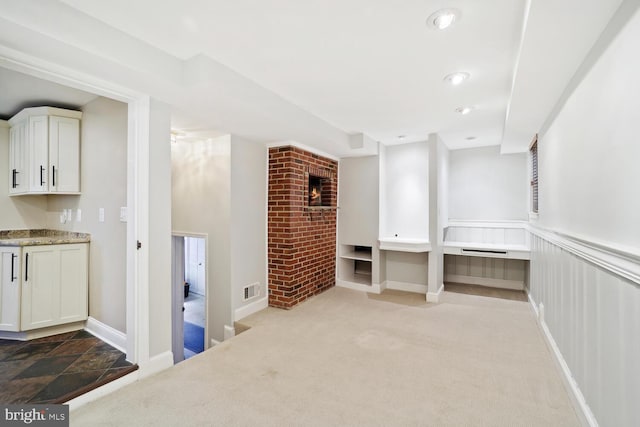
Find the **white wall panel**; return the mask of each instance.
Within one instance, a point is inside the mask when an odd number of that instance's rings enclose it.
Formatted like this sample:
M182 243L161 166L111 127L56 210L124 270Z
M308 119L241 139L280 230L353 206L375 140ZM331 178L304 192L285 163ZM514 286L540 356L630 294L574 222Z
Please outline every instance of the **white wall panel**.
M617 275L541 237L533 235L532 240L530 296L537 306L544 305L544 321L597 423L604 426L634 426L640 418L640 406L636 404L640 399L640 309L640 288L638 284Z

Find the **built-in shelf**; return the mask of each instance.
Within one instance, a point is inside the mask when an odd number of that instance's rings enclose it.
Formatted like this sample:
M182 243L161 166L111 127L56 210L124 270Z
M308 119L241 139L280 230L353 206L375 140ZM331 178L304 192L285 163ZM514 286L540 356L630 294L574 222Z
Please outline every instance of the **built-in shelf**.
M418 253L431 251L431 245L428 239L418 238L390 237L381 237L378 241L380 250L386 250L408 252Z
M343 281L357 284L368 285L372 284L372 246L348 245L340 245L340 250L339 279Z
M368 250L364 249L359 249L362 247L354 247L357 249L352 250L348 249L339 256L342 258L365 261L372 261L371 247L368 247Z

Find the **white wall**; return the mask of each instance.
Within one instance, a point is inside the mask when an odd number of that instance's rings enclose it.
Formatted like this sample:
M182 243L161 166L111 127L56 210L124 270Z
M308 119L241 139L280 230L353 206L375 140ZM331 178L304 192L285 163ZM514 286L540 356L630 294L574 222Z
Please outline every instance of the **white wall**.
M127 204L127 104L101 97L89 103L82 108L83 116L81 123L81 196L65 196L59 195L39 196L48 201L47 208L47 228L84 232L91 233L89 281L89 315L106 324L122 332L126 332L126 224L119 221L119 209ZM60 223L60 212L64 209L73 209L73 220L65 224ZM98 222L98 211L101 207L105 209L105 222ZM77 208L82 211L81 221L77 221Z
M523 153L501 155L499 146L468 149L450 151L449 188L449 218L454 219L481 220L528 220L528 182L527 155Z
M637 12L577 87L547 131L539 137L539 223L544 226L577 236L634 251L638 253L640 249L640 179L638 131L640 120L640 89L636 83L640 70L640 57L637 53L637 42L640 38L640 16Z
M383 166L385 178L383 184L385 188L383 193L385 197L381 202L381 209L386 212L380 216L386 221L382 226L382 236L394 236L412 238L427 238L429 230L429 153L427 142L420 142L386 147L386 153Z
M171 207L172 217L172 228L174 232L201 233L208 235L207 258L207 294L209 314L208 323L210 337L219 341L224 339L224 325L230 325L232 321L231 306L231 157L230 136L226 135L218 138L195 141L180 141L171 144L172 178L172 203Z
M9 197L8 193L9 189L9 123L0 119L0 229L19 229L40 228L44 226L46 221L46 211L47 201L46 197L40 196L29 196Z
M338 204L340 208L338 212L338 232L340 244L370 246L375 247L377 243L379 226L378 222L379 188L379 160L377 156L342 158L339 164L339 185Z
M251 304L256 300L243 301L243 288L249 284L260 283L260 298L267 297L267 194L268 190L267 181L268 150L264 145L244 140L232 135L231 140L231 251L232 269L231 273L232 295L231 301L233 310Z
M170 129L170 110L167 105L152 99L150 105L149 136L150 141L149 154L149 240L146 244L149 254L149 351L150 358L172 350L171 296L171 168Z

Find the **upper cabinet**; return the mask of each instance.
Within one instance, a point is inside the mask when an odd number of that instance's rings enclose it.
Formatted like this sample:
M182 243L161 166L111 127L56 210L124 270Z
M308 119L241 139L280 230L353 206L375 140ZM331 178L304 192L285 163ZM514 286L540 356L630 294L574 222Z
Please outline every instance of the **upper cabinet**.
M81 112L50 107L25 108L9 120L10 126L10 142L9 195L31 194L80 194L80 124Z

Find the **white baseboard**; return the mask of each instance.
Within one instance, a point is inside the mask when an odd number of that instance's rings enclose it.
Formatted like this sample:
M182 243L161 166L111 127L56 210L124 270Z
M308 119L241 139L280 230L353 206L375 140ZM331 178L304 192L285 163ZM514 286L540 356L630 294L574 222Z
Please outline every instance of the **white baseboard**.
M224 332L223 330L224 335L224 339L225 341L235 336L235 329L233 326L225 325L224 326Z
M84 329L120 351L126 354L126 349L127 339L126 334L103 323L92 317L89 317L86 322Z
M146 361L138 363L139 367L139 377L140 379L148 377L173 366L174 364L173 358L173 354L171 351L167 351L153 357Z
M487 278L474 276L470 276L447 274L445 277L445 282L460 283L505 289L518 290L524 290L524 282L522 281Z
M215 347L217 345L221 344L221 342L212 338L210 340L210 348Z
M427 292L426 297L427 302L438 303L441 295L444 290L444 283L443 285L442 283L437 292Z
M562 374L563 383L569 392L570 399L578 417L583 425L593 427L598 427L598 423L594 415L590 409L563 356L546 324L544 320L544 307L541 303L538 309L530 293L528 296L532 307L537 316L537 322L542 332L546 342L551 351L554 360L558 368Z
M339 279L336 279L336 286L370 293L380 294L384 287L378 284L374 284L368 285L351 282Z
M268 297L266 296L262 298L249 304L239 308L235 310L234 316L234 320L238 321L248 316L264 309L268 307Z
M418 293L425 294L427 293L427 285L413 283L394 281L390 281L388 280L383 283L382 289L387 289L398 290L402 291Z
M80 321L76 322L65 324L19 332L4 331L0 331L0 339L6 339L24 341L41 338L54 335L81 330L85 328L85 321Z

